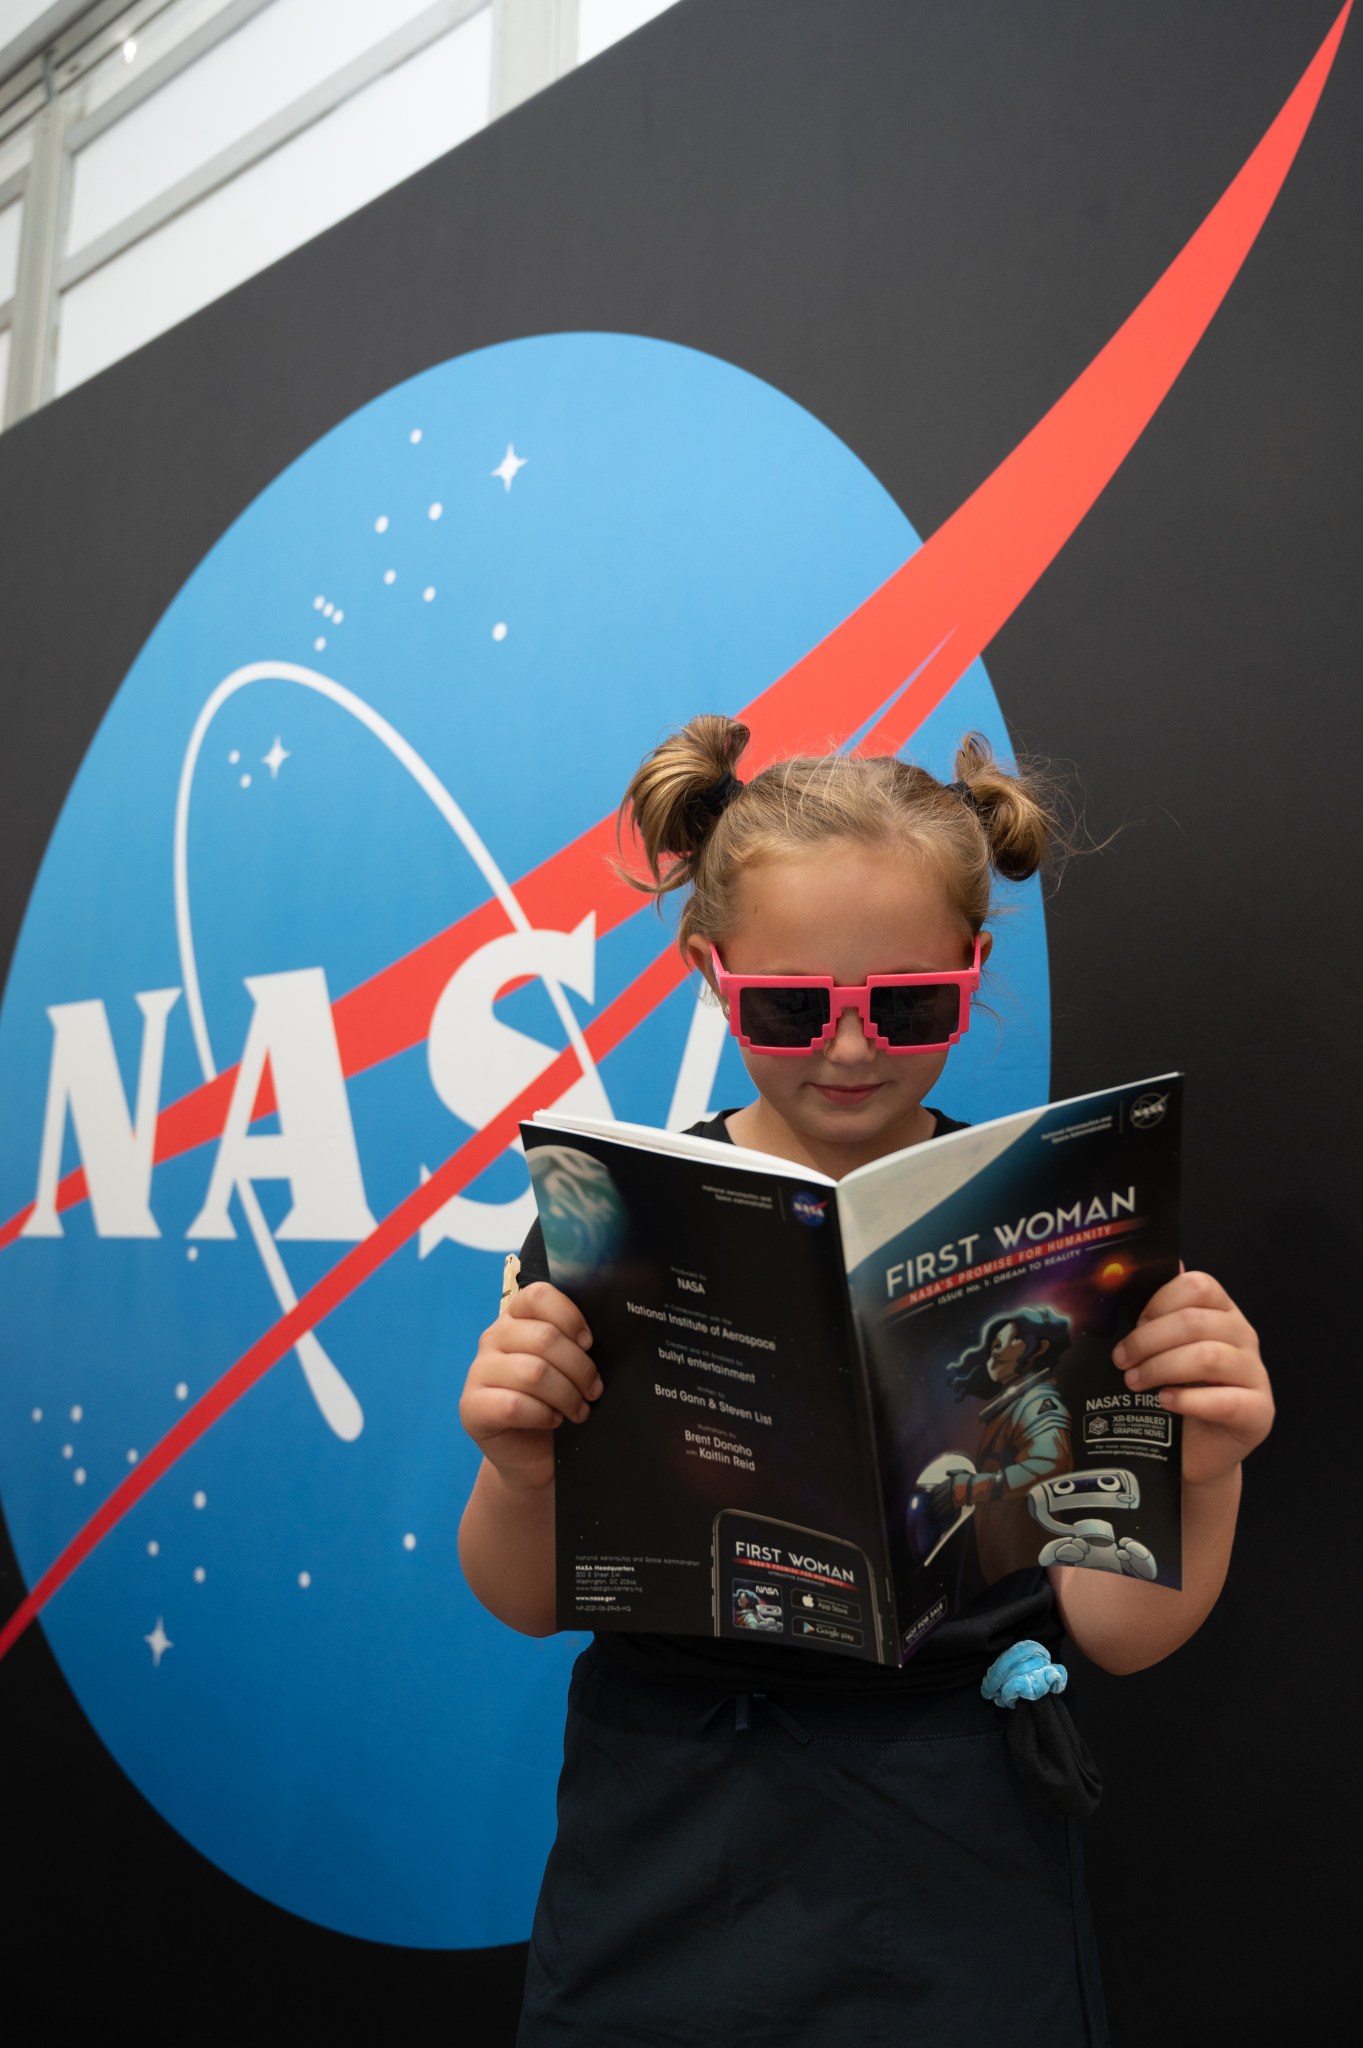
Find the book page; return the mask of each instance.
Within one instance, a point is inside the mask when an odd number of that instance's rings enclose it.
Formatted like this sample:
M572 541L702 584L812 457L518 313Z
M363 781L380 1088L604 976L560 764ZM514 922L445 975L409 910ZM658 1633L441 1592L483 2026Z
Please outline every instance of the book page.
M971 1181L1022 1136L1045 1112L1036 1109L997 1119L917 1145L855 1170L840 1183L838 1201L849 1273L897 1231L904 1231Z
M1179 1077L1166 1076L945 1138L922 1148L920 1184L910 1187L913 1153L881 1176L875 1226L845 1233L863 1254L849 1275L873 1404L886 1527L905 1652L935 1623L1011 1572L1059 1563L1179 1585L1181 1488L1179 1421L1150 1393L1128 1391L1110 1356L1154 1292L1178 1271ZM903 1222L882 1196L904 1189Z
M644 1150L699 1159L716 1156L730 1165L752 1169L765 1175L778 1174L796 1181L832 1187L837 1184L816 1170L719 1139L616 1120L568 1117L555 1112L536 1112L534 1126L568 1135L611 1138Z
M872 1660L885 1654L882 1609L888 1580L875 1478L832 1187L793 1183L786 1173L749 1168L722 1142L694 1157L539 1123L522 1127L553 1279L584 1310L605 1389L585 1424L564 1424L555 1435L559 1626L763 1638Z

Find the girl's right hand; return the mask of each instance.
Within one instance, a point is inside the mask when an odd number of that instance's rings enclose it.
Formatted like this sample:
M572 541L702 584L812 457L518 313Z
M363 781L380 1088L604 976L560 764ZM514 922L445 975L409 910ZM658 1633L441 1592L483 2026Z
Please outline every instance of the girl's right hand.
M551 1432L565 1420L583 1422L603 1387L587 1349L593 1340L582 1314L570 1298L547 1282L534 1282L517 1293L492 1325L483 1332L460 1402L460 1422L486 1458L513 1485L542 1488L552 1481L554 1466Z

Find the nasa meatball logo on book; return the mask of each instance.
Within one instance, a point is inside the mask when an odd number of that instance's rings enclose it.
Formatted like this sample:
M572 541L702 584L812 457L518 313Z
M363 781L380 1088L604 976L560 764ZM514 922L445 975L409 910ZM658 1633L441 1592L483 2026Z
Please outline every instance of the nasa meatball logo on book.
M1130 1115L1133 1125L1139 1129L1154 1128L1164 1116L1167 1099L1165 1095L1157 1093L1149 1093L1141 1097L1131 1106Z

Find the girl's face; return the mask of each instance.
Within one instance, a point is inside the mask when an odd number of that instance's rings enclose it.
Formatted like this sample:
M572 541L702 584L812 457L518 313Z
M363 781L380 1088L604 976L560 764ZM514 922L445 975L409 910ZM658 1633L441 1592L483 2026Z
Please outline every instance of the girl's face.
M997 1384L1007 1384L1016 1376L1026 1349L1025 1343L1014 1324L1008 1322L997 1331L991 1345L987 1365L988 1376Z
M818 849L749 866L739 882L736 920L718 946L726 968L739 974L829 974L841 985L861 985L872 973L910 973L969 968L974 939L936 879L903 850L832 840ZM891 1055L868 1041L854 1012L844 1011L833 1040L807 1058L772 1057L743 1049L742 1057L767 1113L779 1119L814 1161L835 1174L919 1140L932 1132L921 1106L941 1075L947 1054ZM696 943L693 957L708 974L708 949ZM983 934L980 959L987 957L990 936Z

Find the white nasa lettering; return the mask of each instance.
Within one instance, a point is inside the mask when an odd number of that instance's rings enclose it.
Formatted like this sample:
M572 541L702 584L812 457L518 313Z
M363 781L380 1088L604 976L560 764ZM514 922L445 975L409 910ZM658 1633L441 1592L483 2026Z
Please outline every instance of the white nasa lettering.
M161 1234L150 1208L149 1198L167 1019L180 994L179 988L139 993L135 998L144 1020L134 1119L130 1118L103 1001L91 1000L50 1006L47 1013L53 1028L53 1045L35 1202L21 1235L61 1238L64 1234L56 1205L68 1108L84 1173L95 1230L100 1237L155 1238Z
M192 1239L234 1239L237 1234L228 1212L229 1198L238 1187L263 1179L288 1180L294 1204L274 1235L279 1240L357 1242L377 1227L366 1198L324 971L313 968L247 978L245 985L255 1004L205 1202L186 1235ZM271 1070L279 1123L278 1133L251 1135L249 1128L267 1059Z
M558 1057L557 1050L503 1022L494 1012L495 997L510 983L525 977L546 978L565 985L590 1003L594 1000L595 917L592 913L571 932L529 930L508 932L478 949L456 969L436 1005L428 1036L428 1062L433 1085L443 1104L472 1128L481 1129ZM509 1201L487 1202L456 1194L419 1229L418 1252L421 1259L446 1239L477 1250L500 1251L518 1248L536 1215L533 1192L529 1188ZM609 1117L613 1112L595 1070L582 1076L554 1104L563 1113ZM431 1176L423 1164L422 1183Z
M368 1206L324 970L319 967L246 978L254 1009L205 1198L186 1235L189 1239L236 1240L228 1203L260 1180L287 1180L293 1204L273 1237L282 1241L359 1242L377 1226ZM129 1114L104 1003L93 1000L49 1007L54 1040L35 1200L23 1236L63 1236L57 1202L68 1112L75 1134L97 1234L117 1238L159 1238L150 1197L167 1019L182 991L168 988L135 996L144 1019L135 1116ZM510 983L528 976L565 986L591 1003L595 984L595 916L590 914L572 932L512 931L480 948L455 971L435 1008L428 1039L429 1071L440 1100L467 1124L480 1129L558 1057L556 1049L504 1023L494 1012L495 997ZM536 1214L529 1188L509 1202L484 1202L457 1194L420 1228L417 1248L422 1259L443 1240L494 1252L519 1245ZM554 1105L567 1113L610 1117L610 1102L593 1067L564 1092ZM692 1031L677 1088L700 1091L703 1067L716 1063L711 1033ZM267 1063L273 1080L279 1129L252 1135L250 1128Z

